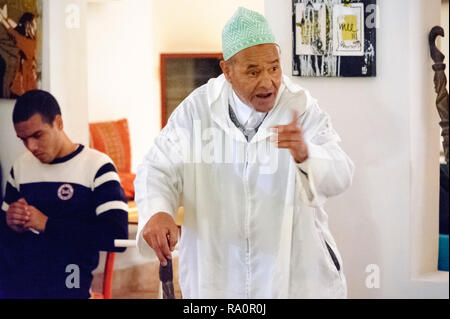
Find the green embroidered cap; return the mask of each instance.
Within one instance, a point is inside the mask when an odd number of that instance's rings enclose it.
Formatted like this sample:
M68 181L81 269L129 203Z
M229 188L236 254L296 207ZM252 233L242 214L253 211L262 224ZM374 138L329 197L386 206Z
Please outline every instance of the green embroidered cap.
M240 51L249 47L261 44L270 43L277 44L273 34L266 19L260 14L242 7L239 7L231 19L227 23L224 28L222 34L222 47L224 60L227 60Z

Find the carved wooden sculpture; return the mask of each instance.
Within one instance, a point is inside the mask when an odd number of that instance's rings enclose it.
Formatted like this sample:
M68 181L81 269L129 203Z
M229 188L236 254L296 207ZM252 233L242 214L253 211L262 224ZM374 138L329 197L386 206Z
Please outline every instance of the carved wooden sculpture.
M436 105L441 121L439 123L442 129L443 143L445 158L448 170L449 156L449 152L448 148L449 144L449 107L448 92L446 88L447 80L445 73L445 68L446 66L443 62L445 58L444 54L437 49L435 42L437 36L444 36L444 32L443 28L439 26L436 26L431 29L429 36L429 44L431 57L435 64L432 67L435 72L434 78L435 90L437 94Z

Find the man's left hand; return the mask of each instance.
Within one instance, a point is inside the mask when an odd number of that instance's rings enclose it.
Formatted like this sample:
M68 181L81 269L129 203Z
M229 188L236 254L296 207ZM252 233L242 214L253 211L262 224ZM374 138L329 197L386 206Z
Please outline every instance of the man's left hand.
M278 148L282 148L289 149L294 159L297 163L301 163L307 160L308 156L308 152L306 144L303 137L303 133L301 128L297 124L298 112L294 111L292 120L289 124L285 125L279 125L272 128L277 129L277 135L271 137L271 141L275 143Z
M28 205L28 211L30 214L29 221L23 226L27 229L33 229L38 231L41 232L45 230L48 217L36 208L34 206Z

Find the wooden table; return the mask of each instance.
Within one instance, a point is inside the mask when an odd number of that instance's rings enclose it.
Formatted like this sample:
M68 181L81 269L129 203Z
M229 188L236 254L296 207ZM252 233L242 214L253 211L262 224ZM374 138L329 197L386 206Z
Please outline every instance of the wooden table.
M138 224L138 212L137 207L135 201L128 201L128 220L129 224Z

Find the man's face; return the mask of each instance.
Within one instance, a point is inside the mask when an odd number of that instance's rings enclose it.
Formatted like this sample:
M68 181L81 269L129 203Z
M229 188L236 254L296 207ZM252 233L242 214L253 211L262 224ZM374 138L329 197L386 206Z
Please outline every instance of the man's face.
M227 79L231 84L238 97L247 105L252 107L259 112L268 112L273 108L279 88L281 83L282 73L280 64L278 48L275 44L260 44L262 45L253 46L243 50L234 55L229 61L221 61L221 68Z
M57 115L54 121L51 125L42 121L42 118L40 114L35 114L25 121L16 123L14 126L17 136L22 140L25 146L37 159L43 163L51 163L57 156L61 148L62 142L62 123L61 116Z

